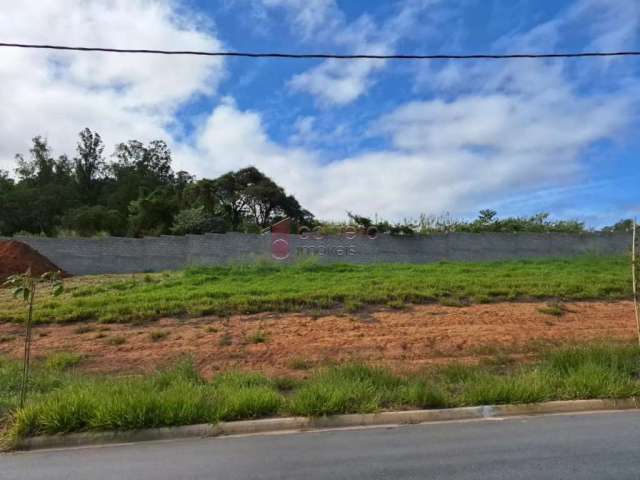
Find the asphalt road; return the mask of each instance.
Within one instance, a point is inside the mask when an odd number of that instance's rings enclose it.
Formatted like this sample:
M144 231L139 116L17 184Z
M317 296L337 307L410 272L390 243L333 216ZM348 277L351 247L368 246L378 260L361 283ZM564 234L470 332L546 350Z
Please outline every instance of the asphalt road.
M640 412L619 412L579 415L538 417L383 428L189 440L8 454L0 456L0 480L25 479L155 479L218 479L225 480L248 479L368 479L509 479L591 479L640 480Z

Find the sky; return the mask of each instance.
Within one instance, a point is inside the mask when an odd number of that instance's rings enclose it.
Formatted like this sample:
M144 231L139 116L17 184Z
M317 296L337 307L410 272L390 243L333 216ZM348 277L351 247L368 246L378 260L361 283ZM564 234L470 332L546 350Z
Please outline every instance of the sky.
M78 132L86 126L100 133L110 153L114 144L131 139L166 139L174 153L174 167L208 178L251 165L266 173L322 220L344 220L348 211L395 221L445 213L471 219L480 209L493 208L502 216L550 212L553 218L579 219L596 228L640 213L640 58L484 61L332 61L150 56L17 50L0 49L0 169L14 170L14 154L28 152L32 136L46 136L55 154L73 155ZM0 41L23 43L55 43L63 45L220 51L445 54L640 50L640 2L634 0L24 0L0 0Z

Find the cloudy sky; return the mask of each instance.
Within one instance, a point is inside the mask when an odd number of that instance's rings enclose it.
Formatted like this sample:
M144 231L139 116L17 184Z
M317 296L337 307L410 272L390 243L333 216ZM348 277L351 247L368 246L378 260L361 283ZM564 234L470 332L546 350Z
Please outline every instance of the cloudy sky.
M0 51L0 169L13 170L15 153L28 151L31 136L47 136L55 154L73 153L78 131L87 126L101 133L109 149L120 140L165 138L174 150L175 166L206 178L253 164L277 181L321 219L344 219L346 210L395 220L445 212L469 217L482 208L493 208L503 215L550 212L556 217L578 218L596 227L640 212L640 58L615 59L426 62L250 60L27 51L6 48ZM21 0L0 0L0 41L136 48L354 53L478 53L640 50L640 2L634 0Z

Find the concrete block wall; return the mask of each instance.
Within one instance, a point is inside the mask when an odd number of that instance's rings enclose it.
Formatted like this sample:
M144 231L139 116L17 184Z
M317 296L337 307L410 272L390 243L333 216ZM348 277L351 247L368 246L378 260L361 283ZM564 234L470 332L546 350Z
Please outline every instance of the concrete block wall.
M323 263L426 263L440 261L479 261L574 256L589 253L603 255L623 254L629 251L631 241L630 234L620 233L613 234L597 233L575 234L528 234L495 233L477 234L453 233L428 236L405 237L381 235L374 239L363 236L350 239L345 236L328 236L321 239L305 239L295 235L289 236L289 256L285 261L291 262L308 257L316 257ZM271 258L271 236L233 233L196 235L150 237L139 239L114 237L98 238L61 238L17 237L13 239L27 243L47 257L62 269L76 275L92 274L150 272L179 269L191 265L219 265L231 262L249 262L261 258Z

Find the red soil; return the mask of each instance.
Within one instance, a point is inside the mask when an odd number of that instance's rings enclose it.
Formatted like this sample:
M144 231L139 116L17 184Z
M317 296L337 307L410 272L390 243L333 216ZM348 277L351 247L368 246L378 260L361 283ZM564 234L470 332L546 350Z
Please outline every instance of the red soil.
M30 268L33 275L41 275L47 272L61 270L37 251L26 244L18 241L0 241L0 281L4 280L11 275L19 273L23 273Z
M213 317L185 320L167 318L142 325L81 323L62 325L36 325L34 332L33 352L36 357L59 351L75 352L85 356L80 368L90 371L118 373L150 371L185 354L193 356L202 372L208 376L227 370L259 371L273 375L307 376L303 366L314 367L330 362L363 361L382 364L397 370L420 369L426 365L453 362L472 363L491 358L498 352L524 360L544 345L557 345L609 340L631 343L636 336L632 301L617 302L578 302L566 304L566 313L558 318L538 311L545 303L505 303L469 306L461 308L432 305L417 306L398 311L382 309L354 315L265 314L233 316L227 319ZM19 358L22 346L22 327L18 324L0 323L0 354ZM266 341L258 344L255 339L259 331ZM150 332L164 332L165 336L153 338Z

